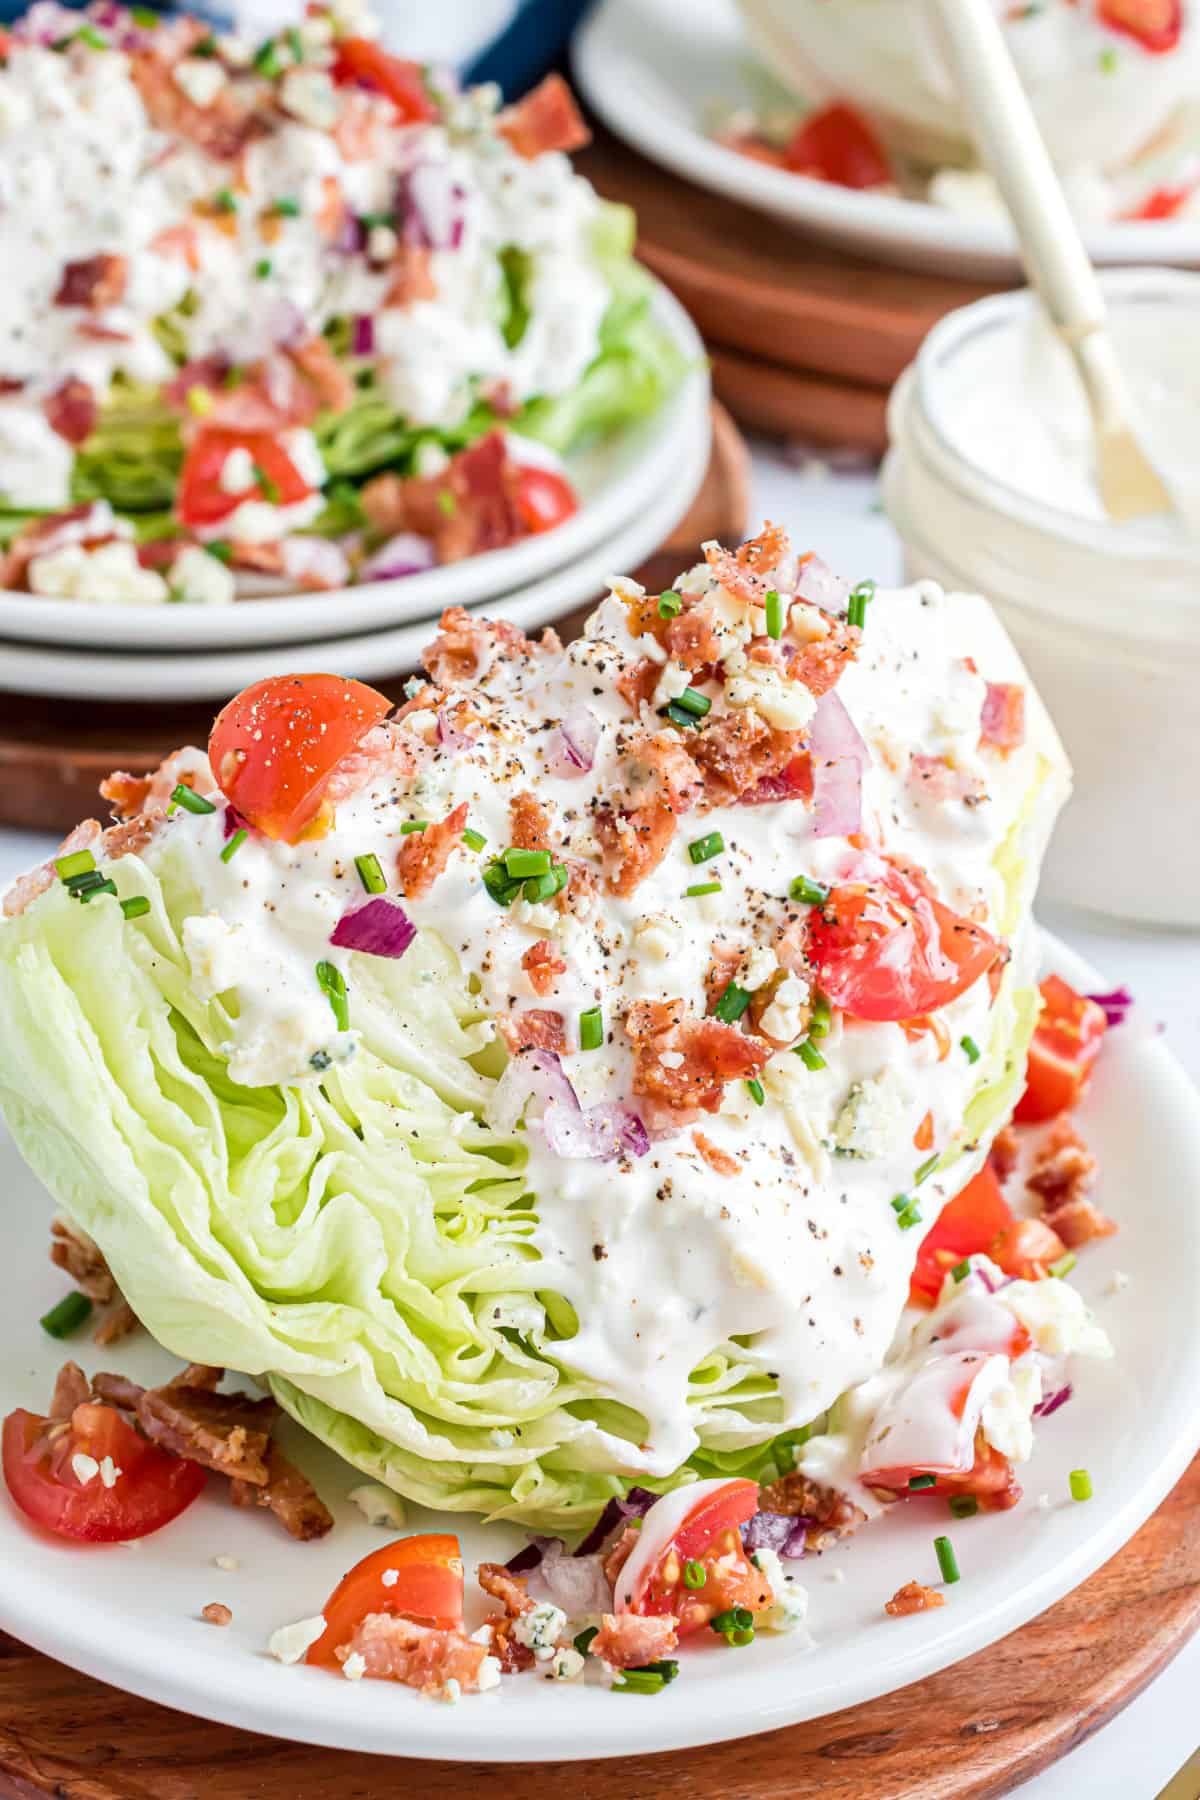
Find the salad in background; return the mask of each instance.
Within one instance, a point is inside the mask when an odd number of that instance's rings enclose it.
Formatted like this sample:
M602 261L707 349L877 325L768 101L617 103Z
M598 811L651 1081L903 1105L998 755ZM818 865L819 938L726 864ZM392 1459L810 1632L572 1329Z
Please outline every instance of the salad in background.
M494 88L460 90L452 74L391 55L360 5L311 6L296 24L256 42L203 23L96 0L81 13L40 0L4 36L0 87L1 255L7 273L0 341L0 586L73 601L218 604L249 588L326 589L445 564L553 527L577 507L562 457L575 444L656 411L682 375L681 356L650 314L650 281L632 261L633 216L599 199L564 155L587 138L569 90L556 75L507 108Z

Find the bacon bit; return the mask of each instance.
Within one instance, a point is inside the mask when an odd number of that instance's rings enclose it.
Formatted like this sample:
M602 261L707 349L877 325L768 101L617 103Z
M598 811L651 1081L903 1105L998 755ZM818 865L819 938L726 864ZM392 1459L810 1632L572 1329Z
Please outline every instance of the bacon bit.
M674 1619L669 1615L642 1615L624 1613L619 1615L603 1614L601 1629L590 1644L590 1654L601 1658L615 1669L639 1667L665 1657L677 1647L678 1636Z
M479 1585L484 1592L501 1603L507 1616L511 1618L517 1617L533 1609L535 1603L528 1594L526 1581L523 1576L511 1572L503 1565L491 1562L483 1562L477 1568L477 1578Z
M558 978L566 972L567 965L550 939L540 939L525 951L521 959L521 965L527 975L534 993L540 997L545 997L552 993Z
M514 1619L505 1615L491 1615L484 1621L490 1630L490 1650L499 1663L503 1674L518 1673L533 1666L535 1659L533 1651L512 1636Z
M65 1420L70 1418L77 1406L88 1403L91 1391L87 1378L77 1363L69 1361L62 1366L57 1375L47 1417L56 1420Z
M293 348L289 348L286 353L307 383L311 386L323 410L338 414L348 409L355 397L355 387L350 376L337 360L331 347L324 337L318 335Z
M118 1294L117 1286L101 1250L65 1219L55 1218L51 1225L50 1261L68 1275L78 1289L97 1304L104 1305L111 1303Z
M552 72L518 102L503 109L496 117L496 130L522 159L533 160L544 153L554 151L569 152L581 148L590 141L591 134L577 106L570 88L562 76Z
M828 634L801 647L789 664L789 678L804 685L817 698L835 687L848 663L856 659L862 636L861 631L841 617L826 615L831 627Z
M102 839L101 827L96 820L87 820L74 827L60 845L52 858L39 867L20 875L5 894L3 902L3 917L19 917L33 901L53 886L58 879L54 864L56 859L82 849L93 849Z
M694 1130L692 1136L696 1147L705 1163L716 1173L725 1177L734 1177L740 1173L740 1165L735 1158L716 1145L699 1130Z
M267 1479L265 1485L237 1479L231 1483L231 1497L234 1505L241 1507L255 1506L268 1508L296 1541L311 1541L327 1535L334 1525L333 1517L306 1476L283 1456L273 1441L267 1450Z
M1016 684L988 683L982 708L980 746L1006 754L1024 744L1026 732L1026 696L1024 687Z
M626 748L622 765L632 805L617 812L610 806L597 814L593 826L601 846L609 889L618 895L628 895L662 861L674 837L677 817L691 808L703 791L700 775L687 750L673 733L637 735Z
M737 561L753 571L775 568L789 556L791 551L790 539L783 528L766 521L762 529L757 535L743 543L735 553Z
M641 734L630 740L623 754L622 772L632 799L639 808L649 804L663 805L675 816L688 811L702 795L702 781L699 770L677 735L670 732L660 732L653 735Z
M721 659L722 645L707 607L701 602L687 608L668 623L665 634L665 643L671 657L691 672L717 664Z
M354 1654L362 1658L366 1677L391 1679L430 1695L445 1694L448 1682L456 1681L461 1691L476 1692L480 1670L489 1652L486 1645L476 1643L456 1632L427 1627L388 1613L370 1613L360 1620L349 1642L335 1648L334 1655L344 1665Z
M84 307L99 310L119 302L125 293L128 275L128 262L125 256L117 254L98 254L91 257L65 263L53 305L65 307Z
M206 1604L201 1611L201 1618L212 1625L220 1627L226 1627L232 1622L233 1614L230 1608L223 1603L216 1602Z
M499 1022L499 1030L513 1056L526 1049L548 1049L561 1054L566 1050L565 1024L561 1013L545 1009L528 1009L522 1012L510 1014L508 1018Z
M938 803L960 801L966 804L976 803L986 797L986 785L980 777L969 772L954 768L946 757L915 754L910 759L907 781L909 786L918 797L926 797Z
M1022 1218L1003 1230L989 1247L989 1256L1005 1274L1024 1281L1046 1279L1048 1267L1064 1254L1065 1245L1056 1232L1042 1220Z
M1015 1169L1019 1159L1019 1141L1016 1133L1011 1124L1005 1124L997 1133L993 1140L989 1154L991 1166L1000 1182L1005 1182Z
M336 242L353 215L335 175L324 175L321 180L319 201L315 211L315 219L320 235L327 243Z
M150 241L149 248L164 258L180 257L192 272L198 272L201 265L197 230L191 223L186 222L165 228Z
M173 78L172 67L155 49L142 48L128 51L129 72L152 124L160 131L180 134L216 160L234 161L247 145L266 131L266 122L256 112L260 91L256 86L248 95L228 82L207 107L200 107L186 97Z
M770 583L756 571L757 564L742 560L742 553L748 548L745 544L737 554L726 549L716 542L709 542L703 546L705 558L717 581L727 592L749 606L764 610Z
M141 1328L140 1322L130 1306L122 1299L104 1318L93 1333L93 1341L97 1346L106 1347L123 1340Z
M930 1588L912 1579L902 1586L891 1599L886 1602L884 1610L890 1616L908 1616L941 1607L945 1604L945 1596L939 1591Z
M797 1518L803 1517L815 1519L817 1529L808 1531L806 1545L815 1551L821 1551L852 1532L866 1520L866 1513L836 1490L812 1480L798 1471L794 1471L760 1489L760 1509Z
M617 1577L640 1540L640 1530L638 1526L627 1522L623 1527L620 1535L606 1554L602 1565L603 1573L610 1586L615 1587Z
M189 1384L183 1376L165 1386L142 1393L136 1407L136 1420L148 1439L177 1455L235 1480L265 1487L269 1479L268 1455L270 1433L280 1410L270 1397L256 1400L245 1394L218 1394L209 1388Z
M95 426L98 408L94 393L88 383L76 377L70 377L42 401L42 410L52 429L69 443L78 446L90 436Z
M800 798L807 805L811 805L813 797L813 773L811 756L806 749L796 753L779 772L763 777L752 787L739 796L740 805L751 805L771 803Z
M533 655L537 647L516 627L506 620L474 617L461 606L446 608L441 616L439 634L422 654L422 662L436 684L443 688L476 683L484 678L495 661Z
M391 473L377 476L362 489L362 503L372 527L388 536L410 530L433 541L438 563L450 563L487 550L505 547L528 534L516 497L520 471L508 452L505 436L498 428L456 454L440 475L428 477L401 477Z
M642 658L624 671L619 678L616 685L619 692L626 700L635 714L639 713L641 704L651 704L662 670L662 665L649 658Z
M510 825L512 846L526 850L550 852L554 847L551 820L547 808L526 790L515 795L510 804Z
M711 947L711 961L705 975L706 1012L712 1014L716 1004L732 979L742 959L742 952L736 947L716 939Z
M442 821L428 824L424 831L411 833L406 837L397 854L396 865L402 893L408 898L417 899L426 895L447 866L450 856L461 843L469 812L468 804L464 801Z
M802 733L773 730L753 708L742 708L711 718L702 732L693 733L688 745L692 757L702 772L706 796L713 805L735 802L759 789L764 782L780 776L789 768L802 742Z
M124 771L115 771L100 782L99 791L102 797L110 802L117 818L127 820L143 813L165 813L176 785L184 785L196 791L200 786L207 792L215 789L206 760L198 750L185 746L171 753L156 769L139 777Z
M382 304L387 307L406 309L416 304L436 299L438 289L433 274L431 252L427 247L402 243L398 248L389 266L391 280Z
M1075 1249L1095 1238L1114 1235L1120 1228L1086 1197L1094 1185L1097 1168L1096 1159L1086 1146L1069 1118L1061 1118L1053 1124L1037 1151L1027 1185L1040 1199L1043 1219L1070 1249Z
M771 1046L742 1032L739 1028L708 1019L689 1018L681 999L667 1002L638 1001L628 1008L624 1017L625 1032L635 1047L632 1092L652 1102L647 1112L647 1124L671 1131L697 1119L700 1113L719 1111L727 1081L757 1077L772 1053ZM671 1068L662 1060L664 1051L681 1054L683 1062Z
M668 807L646 807L633 814L615 814L610 810L599 812L594 818L594 831L601 848L608 888L616 895L626 897L663 861L674 838L676 820Z

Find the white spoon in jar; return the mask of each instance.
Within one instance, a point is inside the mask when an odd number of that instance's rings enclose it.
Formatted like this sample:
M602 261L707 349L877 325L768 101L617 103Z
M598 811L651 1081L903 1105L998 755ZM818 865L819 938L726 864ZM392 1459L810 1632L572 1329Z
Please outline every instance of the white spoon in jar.
M980 155L999 187L1013 220L1027 272L1038 292L1055 331L1072 354L1084 386L1092 418L1098 491L1109 518L1119 521L1175 511L1168 489L1133 434L1129 392L1109 335L1103 295L989 0L929 0Z

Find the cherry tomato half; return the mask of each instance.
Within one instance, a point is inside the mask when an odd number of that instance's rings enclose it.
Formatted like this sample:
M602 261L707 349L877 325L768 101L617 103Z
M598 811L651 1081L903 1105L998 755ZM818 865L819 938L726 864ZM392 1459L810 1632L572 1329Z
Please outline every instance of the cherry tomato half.
M806 174L852 189L869 189L892 181L892 171L885 151L870 124L850 106L838 102L812 115L798 126L784 152L785 164L795 172Z
M937 1299L948 1270L972 1254L989 1252L998 1236L1013 1225L1013 1217L992 1167L986 1165L948 1202L920 1245L910 1285L910 1303L931 1306Z
M206 1485L206 1471L149 1443L112 1405L89 1401L75 1408L70 1421L53 1420L18 1408L4 1420L2 1438L3 1473L14 1503L37 1524L59 1536L94 1542L120 1542L152 1534L184 1511ZM109 1457L119 1473L109 1487L97 1471L84 1481L72 1460L82 1454L99 1466Z
M399 123L417 123L432 120L435 116L435 109L426 88L420 64L390 55L376 41L361 37L347 37L338 42L332 77L338 85L361 86L385 96L393 104Z
M734 1607L760 1608L765 1583L746 1555L738 1528L758 1511L758 1487L752 1480L711 1480L664 1496L646 1513L639 1539L615 1583L615 1611L647 1615L672 1614L682 1635L699 1629L719 1613Z
M550 530L578 511L578 500L569 482L553 470L527 464L518 470L515 498L516 508L527 530L532 534Z
M1183 0L1100 0L1098 11L1101 23L1136 39L1147 51L1160 54L1174 50L1180 41L1183 25Z
M897 868L889 868L881 877L835 885L823 905L814 908L808 926L807 955L814 967L816 983L829 1000L853 1018L898 1022L934 1012L961 994L1003 957L1002 945L982 927L957 914L917 886L916 882Z
M1078 993L1056 974L1041 982L1042 1010L1029 1050L1026 1089L1015 1109L1014 1117L1021 1122L1042 1122L1070 1109L1081 1097L1108 1025L1103 1009L1095 1002Z
M268 836L292 843L318 825L326 791L338 765L389 712L392 704L384 695L358 681L327 674L270 677L244 690L218 714L208 743L209 758L219 788L245 819Z
M421 1534L399 1540L367 1555L346 1574L322 1609L327 1629L308 1651L307 1662L339 1669L334 1649L350 1641L359 1622L370 1613L387 1613L438 1629L458 1631L463 1623L464 1573L459 1540L453 1534Z
M192 528L216 525L229 516L244 501L250 499L291 506L315 492L277 440L266 432L241 432L220 428L200 430L189 446L181 473L176 510L181 521ZM230 494L221 485L221 477L229 452L241 449L247 450L254 470L252 481L244 489Z
M1010 1460L987 1442L981 1430L976 1433L974 1464L967 1472L928 1466L908 1465L869 1471L861 1476L862 1481L874 1488L882 1488L903 1498L920 1499L971 1495L979 1499L989 1508L1005 1510L1016 1504L1021 1495ZM907 1486L912 1476L933 1475L933 1484L913 1490Z

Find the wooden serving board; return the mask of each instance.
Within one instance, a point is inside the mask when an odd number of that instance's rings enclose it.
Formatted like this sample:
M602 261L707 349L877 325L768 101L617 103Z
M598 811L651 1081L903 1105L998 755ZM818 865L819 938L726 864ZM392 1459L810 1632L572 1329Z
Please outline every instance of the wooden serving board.
M678 295L714 352L714 381L719 396L743 425L824 444L881 451L886 392L915 354L927 331L947 312L996 290L986 285L928 273L881 267L808 238L731 199L702 190L652 163L597 127L595 141L576 161L605 196L632 204L638 215L638 256Z
M117 767L137 772L152 768L181 743L206 743L213 717L212 703L133 704L125 702L81 703L0 693L0 824L62 833L98 810L97 783ZM749 503L749 460L746 446L725 409L714 404L712 457L701 491L666 543L636 572L648 587L662 589L696 559L699 544L710 537L737 544L745 534ZM557 623L564 636L575 635L595 600L591 600ZM411 670L404 669L374 684L399 698L401 681ZM322 661L322 646L313 646L314 664ZM328 657L336 658L336 644L329 645Z
M675 1800L682 1794L745 1800L991 1800L1053 1762L1119 1712L1175 1654L1200 1622L1200 1461L1198 1457L1179 1485L1131 1542L1077 1591L1002 1642L935 1677L859 1707L753 1739L662 1756L579 1763L496 1765L388 1759L293 1744L207 1722L134 1698L74 1672L0 1634L0 1797L4 1800L390 1800L413 1793L425 1800L473 1800L487 1790L518 1796L563 1792L582 1800Z

